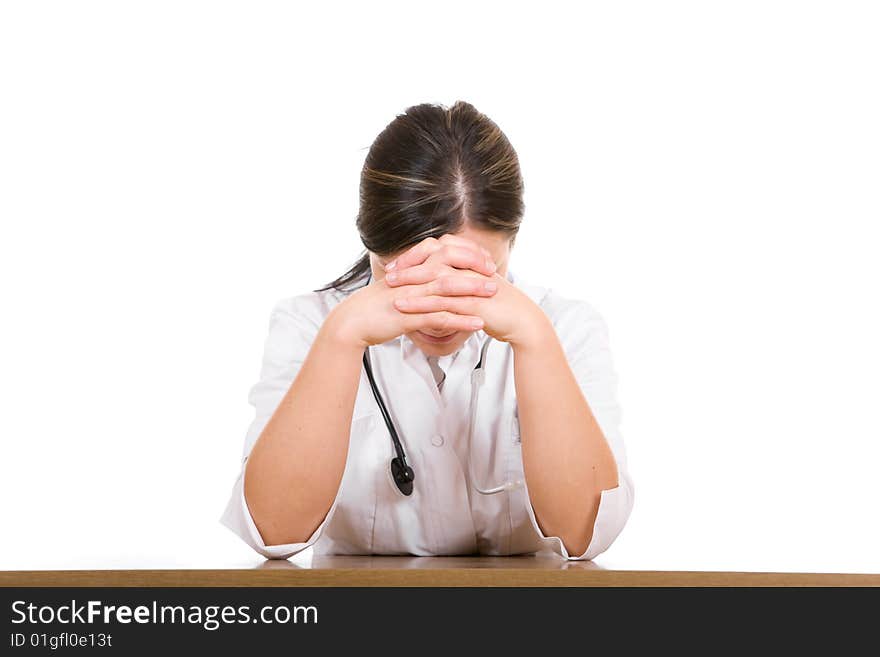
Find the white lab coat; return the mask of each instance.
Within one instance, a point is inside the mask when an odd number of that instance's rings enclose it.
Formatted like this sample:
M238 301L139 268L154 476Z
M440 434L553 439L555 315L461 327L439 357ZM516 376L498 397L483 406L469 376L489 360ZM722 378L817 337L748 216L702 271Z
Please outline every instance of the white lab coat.
M279 301L272 312L259 382L251 389L249 399L257 413L245 436L242 466L221 521L264 557L285 559L314 545L314 554L508 555L551 551L567 559L589 560L606 550L619 534L630 514L635 496L619 426L621 417L606 324L594 308L586 302L564 298L549 289L527 284L509 271L506 278L539 304L552 320L578 382L617 460L620 485L602 493L591 542L583 554L570 556L559 537L544 535L536 520L526 485L494 495L483 495L470 487L466 445L470 412L471 375L486 335L482 330L472 333L453 359L440 359L441 366L449 368L440 391L424 353L405 335L370 348L375 380L393 419L410 464L416 473L412 496L401 495L390 476L389 460L394 456L392 442L363 368L353 413L347 461L339 490L323 522L305 542L266 546L253 520L244 497L244 465L254 444L298 372L326 315L346 294L335 290L302 294ZM492 340L486 354L486 379L480 392L472 452L477 483L482 489L524 479L514 380L513 353L509 344Z

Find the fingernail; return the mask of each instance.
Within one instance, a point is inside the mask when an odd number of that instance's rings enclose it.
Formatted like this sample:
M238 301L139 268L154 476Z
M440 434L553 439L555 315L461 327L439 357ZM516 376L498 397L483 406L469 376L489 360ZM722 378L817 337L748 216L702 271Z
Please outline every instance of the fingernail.
M399 308L403 308L407 306L409 302L408 300L404 298L399 298L401 299L396 299L395 303Z
M496 283L492 281L487 281L489 282L484 283L484 287L487 292L495 292L497 289L497 285Z
M397 263L396 259L385 265L385 271L389 271L395 268L397 264Z
M398 274L394 272L392 272L386 274L385 279L390 282L394 282L398 278Z
M476 320L472 320L471 325L474 329L478 329L482 328L484 322L480 319L474 319Z
M494 261L490 259L486 259L486 266L494 273L497 267Z

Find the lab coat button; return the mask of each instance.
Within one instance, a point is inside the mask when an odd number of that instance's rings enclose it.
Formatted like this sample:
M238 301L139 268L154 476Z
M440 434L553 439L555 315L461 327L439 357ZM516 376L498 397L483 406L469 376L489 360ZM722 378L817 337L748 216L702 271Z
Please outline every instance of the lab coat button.
M444 442L444 437L439 434L435 434L431 439L431 444L437 447L443 446Z

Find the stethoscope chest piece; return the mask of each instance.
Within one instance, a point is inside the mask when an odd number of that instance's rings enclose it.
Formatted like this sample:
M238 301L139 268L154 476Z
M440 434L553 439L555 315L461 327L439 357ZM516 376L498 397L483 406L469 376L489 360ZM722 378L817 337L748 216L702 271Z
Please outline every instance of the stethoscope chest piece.
M407 463L405 452L389 412L379 391L374 377L370 359L370 350L368 346L363 353L363 364L372 391L390 435L395 455L390 462L390 472L394 483L399 491L405 496L411 496L414 488L413 482L415 477L413 468ZM478 397L478 392L485 380L485 372L486 352L492 337L487 337L484 341L480 351L480 358L472 374L471 408L468 439L468 451L472 449ZM509 490L522 482L513 482L487 490L482 488L475 483L473 484L477 491L484 494L492 494ZM473 460L469 454L468 464L472 481L476 482L473 471Z
M404 496L409 496L413 493L414 472L413 468L407 464L405 453L391 417L378 389L371 367L368 346L363 355L363 363L371 388L391 437L395 453L395 457L390 461L390 471L395 485Z
M390 462L390 466L392 477L398 489L404 496L409 496L413 493L414 470L398 457L394 457Z

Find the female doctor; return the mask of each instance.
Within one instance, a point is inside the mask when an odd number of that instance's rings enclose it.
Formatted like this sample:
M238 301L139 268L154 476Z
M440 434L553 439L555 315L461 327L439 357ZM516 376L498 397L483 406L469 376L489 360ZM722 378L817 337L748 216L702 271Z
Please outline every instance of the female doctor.
M511 251L523 214L523 186L516 152L495 123L461 100L449 108L431 103L410 107L387 126L372 144L362 171L357 225L366 253L346 274L322 289L280 301L272 312L260 378L249 394L257 414L246 435L242 468L221 521L266 558L287 558L313 545L316 554L508 555L552 551L566 559L592 559L609 547L628 520L634 495L619 427L620 413L606 324L592 306L522 280L508 268Z

